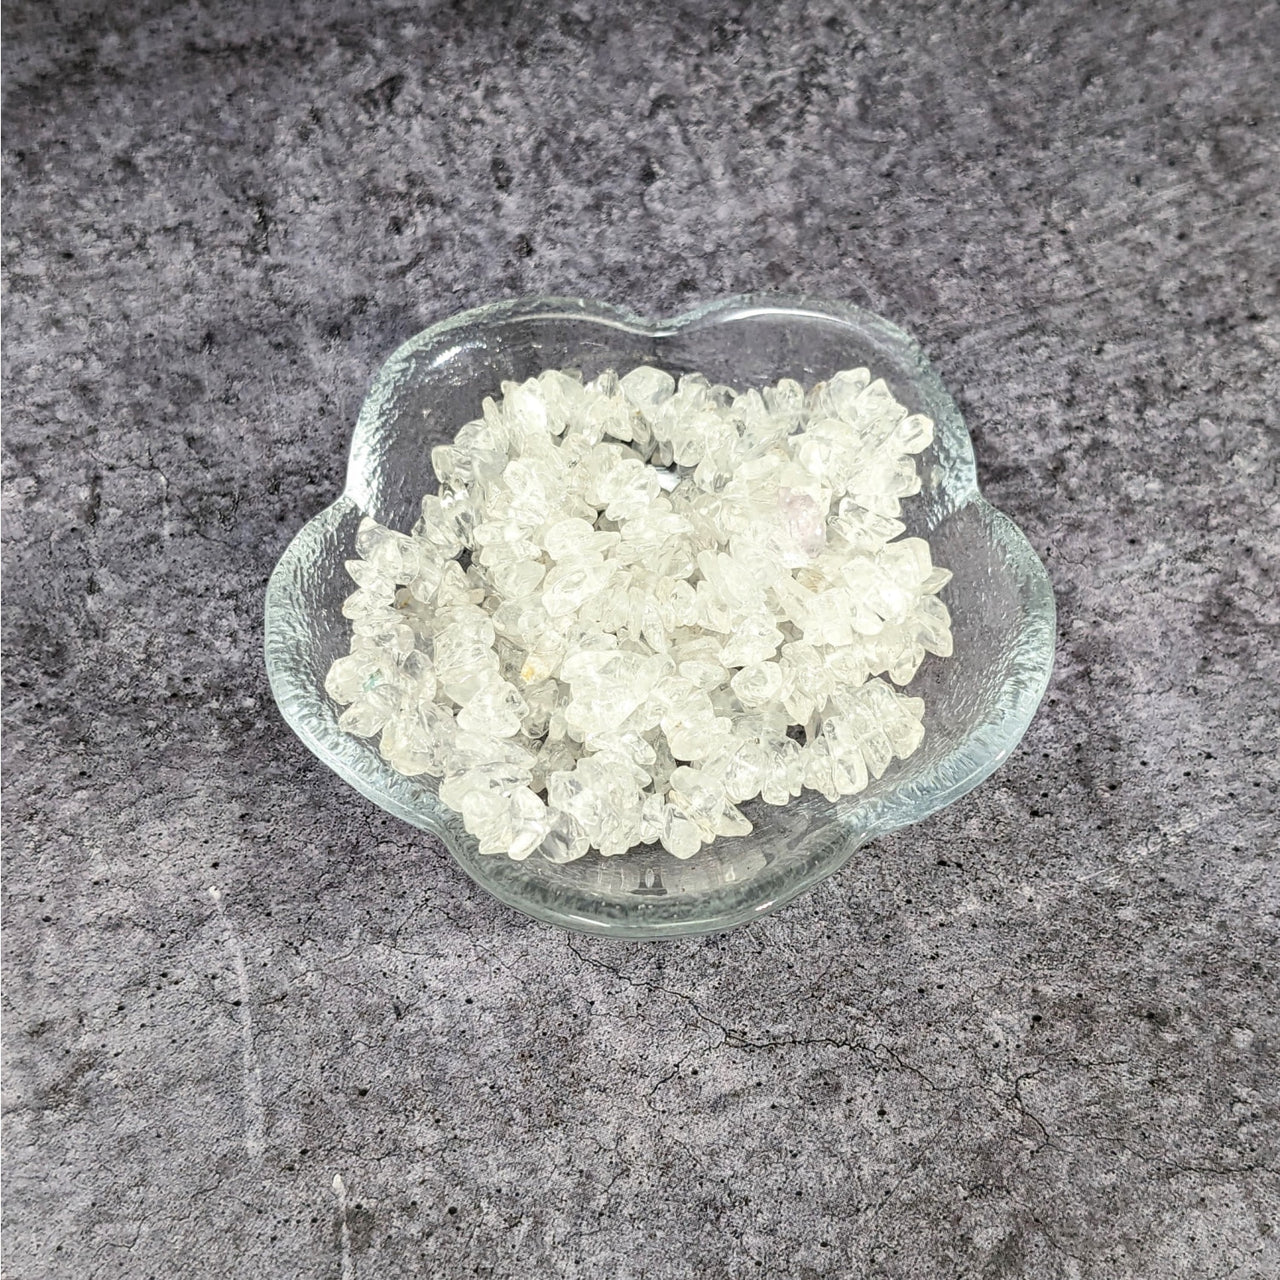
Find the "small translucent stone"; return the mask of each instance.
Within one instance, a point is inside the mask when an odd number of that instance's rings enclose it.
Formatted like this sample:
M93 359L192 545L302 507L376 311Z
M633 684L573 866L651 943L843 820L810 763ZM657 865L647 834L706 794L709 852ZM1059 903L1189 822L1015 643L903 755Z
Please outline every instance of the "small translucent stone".
M585 855L590 847L590 839L583 827L570 815L562 811L553 809L550 813L548 830L540 847L542 853L552 862L563 863L575 860Z
M528 775L517 763L498 760L486 763L474 763L455 772L449 772L440 784L439 790L441 799L452 808L460 808L468 794L474 792L506 796L518 788L527 785Z
M945 605L933 595L923 595L916 601L912 617L921 648L944 658L951 656L953 649L953 642L950 627L950 615Z
M371 569L398 584L407 583L417 574L420 553L418 543L411 537L386 528L367 516L360 522L356 537L356 549L360 558L368 563Z
M431 772L438 767L438 756L432 752L419 749L414 743L411 732L405 720L400 717L388 718L382 731L379 746L380 753L397 771L407 776L416 776Z
M781 541L784 564L790 568L800 567L815 558L825 547L827 536L824 512L818 502L809 494L801 490L779 487L777 502L783 535Z
M549 833L550 826L545 802L528 787L517 789L511 797L512 819L512 832L499 852L504 851L513 859L519 860L527 857L540 846Z
M649 366L640 366L618 379L618 388L628 401L643 410L647 410L669 398L675 390L675 380L665 371Z
M735 804L744 802L757 796L768 782L770 771L770 759L764 748L756 741L735 741L705 763L704 771L721 783L728 799Z
M434 661L438 687L451 699L460 705L465 705L498 669L498 658L493 648L494 638L491 625L489 638L462 625L457 624L446 627L434 637Z
M688 859L698 852L702 842L699 830L695 822L684 814L675 806L668 803L663 809L659 838L664 848L676 858Z
M615 560L601 563L583 565L575 563L553 569L546 577L542 601L543 606L551 617L560 618L575 612L607 586L619 567Z
M948 584L953 576L952 572L944 568L935 567L920 585L921 594L934 594Z
M485 733L501 738L513 737L520 731L523 718L528 712L528 706L514 686L500 679L495 671L486 672L478 687L459 712L457 718L458 728L464 732Z
M642 802L639 823L639 835L642 843L654 843L660 841L663 829L666 804L665 797L665 787L661 790L646 793Z
M357 736L369 737L378 732L392 715L397 712L401 699L400 691L395 685L382 684L360 695L340 716L338 722L340 728Z
M330 668L325 681L326 692L336 702L342 705L350 704L370 689L388 679L387 663L379 656L362 650L337 659Z
M453 714L439 704L424 697L400 713L395 722L397 752L423 763L422 771L433 776L441 776L455 756L458 729Z
M500 738L482 734L466 733L458 730L454 737L445 773L499 765L517 768L526 782L531 778L536 761L536 757L515 738Z
M570 517L547 525L541 536L541 543L552 560L559 561L568 560L586 551L596 531L590 522L580 517Z
M745 707L752 708L764 706L774 703L781 692L783 683L783 671L777 662L762 661L745 666L734 675L730 684L740 703Z
M733 627L730 635L721 653L721 663L727 667L743 666L762 663L774 656L785 637L770 616L762 612L741 618Z
M542 679L537 681L525 682L521 690L527 709L521 724L521 732L540 740L546 736L552 715L560 705L560 691L558 682L552 679ZM526 656L521 675L529 669L529 660Z
M459 604L480 602L476 598L477 592L471 585L462 567L454 559L446 562L442 570L440 582L435 593L435 603L437 610L443 610ZM479 599L484 599L482 590L479 594Z
M858 420L857 408L859 395L872 382L870 373L865 367L852 370L840 371L825 383L819 383L810 395L810 411L816 416L834 416L852 424Z
M538 561L530 560L522 560L516 562L495 567L492 576L494 586L499 596L509 601L514 601L530 595L538 588L546 573L545 566Z
M920 453L932 443L934 436L934 421L923 414L911 414L904 418L898 425L894 435L894 442L897 447L908 453Z
M709 692L722 687L728 678L728 671L722 663L694 659L681 662L678 668L679 674L693 683L701 690Z
M843 795L839 779L839 770L833 759L829 740L824 737L817 740L808 746L805 751L805 768L803 779L805 786L819 792L830 802L838 800Z
M708 842L721 835L745 834L751 827L729 800L722 782L713 775L701 770L682 766L673 771L669 781L669 797L672 805L695 824L701 841Z

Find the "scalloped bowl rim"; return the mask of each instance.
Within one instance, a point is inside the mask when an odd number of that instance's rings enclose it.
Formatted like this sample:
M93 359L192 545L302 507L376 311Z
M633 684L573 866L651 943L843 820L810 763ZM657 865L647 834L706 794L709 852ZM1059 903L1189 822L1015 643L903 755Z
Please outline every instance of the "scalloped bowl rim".
M301 528L282 553L270 577L265 594L264 649L270 689L284 719L311 752L350 785L387 812L439 838L467 875L502 903L536 920L577 932L649 940L724 931L774 911L843 868L857 850L870 840L924 820L975 788L1002 764L1027 730L1046 692L1053 666L1057 608L1047 570L1019 527L980 492L971 439L958 409L953 410L966 446L952 464L950 513L972 505L990 514L989 532L1019 571L1018 584L1027 619L1023 634L1034 639L1000 688L998 748L973 756L969 770L913 805L910 815L895 814L896 788L863 806L840 857L787 884L784 891L748 906L712 912L704 918L644 919L630 925L540 905L535 909L504 884L487 881L460 853L439 813L402 803L350 767L341 749L352 739L307 710L328 705L323 689L302 685L288 665L278 621L286 609L286 588L307 548L352 509L365 510L365 438L375 425L377 391L421 349L441 344L454 331L493 321L572 318L601 324L655 340L699 327L764 314L831 321L857 328L871 324L920 360L920 376L933 381L947 403L955 405L917 341L891 321L853 304L796 295L737 295L693 308L674 317L650 321L616 305L574 298L542 297L505 300L462 311L425 328L401 344L381 365L363 402L352 437L343 494ZM961 756L990 721L973 728L951 755ZM459 350L445 346L432 363L442 364Z

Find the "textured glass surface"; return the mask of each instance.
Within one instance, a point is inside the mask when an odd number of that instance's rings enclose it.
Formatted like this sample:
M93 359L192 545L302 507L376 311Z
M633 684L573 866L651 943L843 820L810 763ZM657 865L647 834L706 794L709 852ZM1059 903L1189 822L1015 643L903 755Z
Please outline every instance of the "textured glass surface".
M494 304L437 324L404 344L380 370L354 430L345 494L298 533L272 574L266 598L266 660L273 693L287 721L312 751L368 798L390 812L440 837L466 872L500 900L538 919L577 930L628 937L656 937L727 929L775 908L842 866L868 840L929 816L978 784L1002 762L1024 733L1044 692L1052 664L1055 604L1045 570L1019 529L978 494L971 444L957 408L916 344L893 324L852 306L771 297L730 299L665 322L647 323L614 308L574 300L540 299ZM593 854L565 865L480 856L457 816L439 804L435 779L402 777L381 759L375 744L343 733L322 684L330 663L349 648L349 624L339 609L352 586L343 566L363 514L407 532L417 516L420 497L436 488L429 457L432 445L448 442L503 380L527 378L549 367L578 368L587 376L648 361L678 373L695 370L741 389L791 376L807 386L841 369L864 365L885 379L899 401L936 419L936 440L920 460L923 492L902 505L908 532L929 538L935 561L955 574L940 594L952 612L956 654L945 662L929 656L909 690L926 699L925 743L858 796L833 804L809 790L783 808L754 801L742 806L755 827L746 837L717 840L685 863L651 846L609 860Z

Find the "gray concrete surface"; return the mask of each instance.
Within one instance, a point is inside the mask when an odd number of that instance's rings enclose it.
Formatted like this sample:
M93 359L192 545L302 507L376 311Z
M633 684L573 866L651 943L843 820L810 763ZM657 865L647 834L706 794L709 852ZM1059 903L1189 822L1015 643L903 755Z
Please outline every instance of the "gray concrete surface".
M11 1278L190 1277L978 1278L1277 1277L1277 1111L1278 367L1278 8L1265 0L1129 4L577 4L552 11L501 3L90 3L11 4L5 16L5 1274ZM921 337L973 424L985 486L1046 557L1062 607L1059 663L1043 713L1000 774L929 823L871 847L847 871L774 917L732 935L654 947L576 939L527 923L478 894L436 845L361 801L306 754L273 711L260 660L260 604L267 573L296 528L337 493L352 419L376 366L400 339L453 310L519 292L583 293L658 313L763 284L853 299L893 317Z

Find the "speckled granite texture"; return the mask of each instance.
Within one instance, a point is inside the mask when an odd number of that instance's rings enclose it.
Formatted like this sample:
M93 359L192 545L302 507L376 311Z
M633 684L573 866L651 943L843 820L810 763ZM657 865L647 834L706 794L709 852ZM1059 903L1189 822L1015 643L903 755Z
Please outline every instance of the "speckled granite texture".
M8 1278L443 1277L1103 1280L1280 1276L1277 1097L1280 311L1276 296L1280 10L1274 2L662 5L586 0L555 12L510 4L11 4L5 20L5 1265ZM1062 610L1058 667L1043 712L1002 772L939 817L866 850L848 870L772 918L726 937L649 946L572 938L529 923L481 896L435 844L362 801L311 759L273 711L260 659L261 594L271 566L296 529L337 494L354 413L377 366L403 337L460 308L519 293L587 294L656 314L761 285L858 300L909 327L925 344L971 421L986 491L1023 526L1050 568Z

